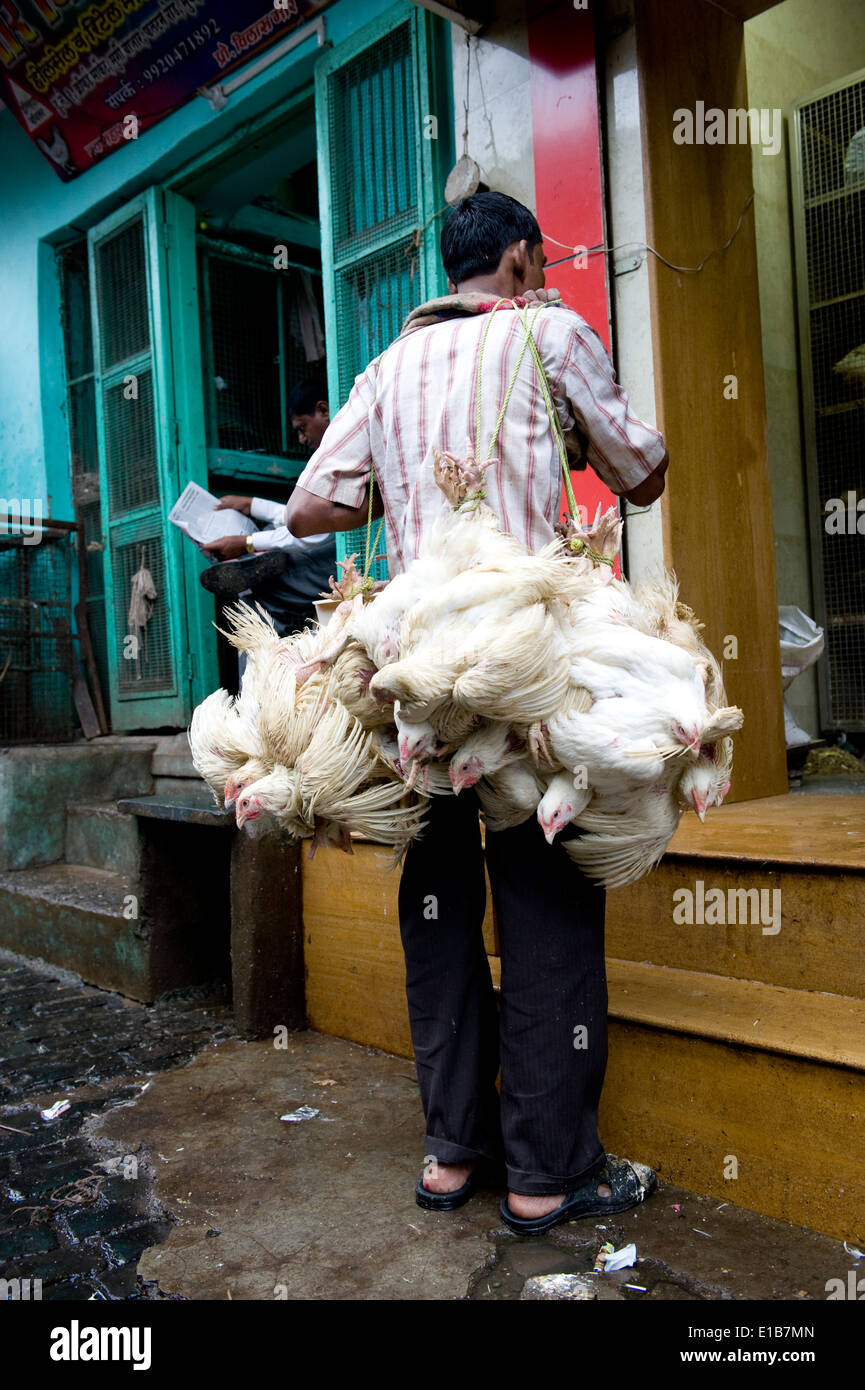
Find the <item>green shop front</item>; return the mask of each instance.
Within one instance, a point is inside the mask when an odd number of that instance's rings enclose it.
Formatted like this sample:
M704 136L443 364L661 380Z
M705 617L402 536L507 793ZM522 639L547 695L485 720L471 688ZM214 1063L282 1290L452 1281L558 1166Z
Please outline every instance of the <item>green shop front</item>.
M38 348L43 459L20 458L3 491L41 501L42 515L76 520L86 548L86 612L107 719L111 732L183 729L196 703L227 677L226 652L217 645L214 598L198 583L205 559L167 516L190 480L216 494L237 493L285 501L308 456L291 425L286 398L301 379L326 380L332 413L344 402L359 371L392 339L412 304L444 289L437 253L441 189L453 159L449 24L416 4L339 3L305 6L258 52L246 31L251 54L181 106L71 177L26 140L7 112L2 118L3 147L16 184L12 244L38 238ZM148 573L156 596L144 626L129 624L135 577ZM234 6L233 23L258 21L258 6ZM199 32L207 22L207 6L195 17ZM45 698L60 699L56 682Z

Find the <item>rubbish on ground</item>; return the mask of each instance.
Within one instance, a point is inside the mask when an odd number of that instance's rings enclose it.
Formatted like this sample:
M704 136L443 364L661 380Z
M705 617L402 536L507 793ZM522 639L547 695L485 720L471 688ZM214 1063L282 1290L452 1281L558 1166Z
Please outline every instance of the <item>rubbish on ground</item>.
M677 1215L681 1214L682 1209L681 1204L676 1203L671 1205L671 1208Z
M719 1211L725 1208L730 1203L726 1202L721 1204L714 1210Z
M847 1254L858 1260L865 1257L865 1252L854 1246L848 1245L848 1243L845 1239L844 1244L844 1249Z
M702 1235L708 1238L713 1238L711 1234L697 1228L691 1228L694 1232Z
M636 1261L636 1245L632 1243L625 1246L609 1255L605 1262L604 1272L612 1272L633 1266Z
M803 778L840 776L857 779L865 777L865 768L860 760L848 751L838 747L821 749L812 749L809 753L802 771Z
M646 1292L647 1290L647 1286L640 1286L633 1284L628 1283L623 1285L624 1288L627 1288L635 1291Z
M336 1080L329 1078L325 1078L321 1079L314 1079L312 1084L319 1086L331 1086L337 1084Z
M298 1122L314 1118L320 1114L320 1110L304 1105L296 1110L281 1116L281 1121Z
M0 1129L5 1131L14 1132L29 1137L30 1131L21 1130L14 1127L3 1124L0 1124Z
M520 1300L574 1300L589 1301L597 1298L597 1292L586 1275L562 1274L549 1274L528 1278L520 1294Z
M604 1271L608 1258L615 1253L615 1246L610 1242L605 1242L598 1252L594 1265L594 1271L599 1273Z
M47 1109L40 1110L41 1119L48 1121L56 1119L70 1109L71 1104L69 1100L62 1100L57 1102Z

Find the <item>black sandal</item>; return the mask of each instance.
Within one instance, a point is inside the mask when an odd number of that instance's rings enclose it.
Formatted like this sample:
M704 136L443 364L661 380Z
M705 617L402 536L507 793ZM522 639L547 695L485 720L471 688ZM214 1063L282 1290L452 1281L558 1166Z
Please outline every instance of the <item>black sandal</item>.
M579 1189L567 1194L564 1202L545 1216L534 1218L520 1218L509 1209L507 1195L502 1201L500 1209L502 1218L508 1228L518 1234L529 1235L539 1234L562 1222L593 1216L602 1216L626 1211L644 1201L656 1189L657 1177L653 1170L646 1165L607 1155L604 1167ZM603 1182L611 1187L611 1196L606 1199L598 1196L597 1188Z
M473 1161L473 1168L466 1181L461 1187L452 1192L438 1194L430 1191L423 1186L423 1174L416 1187L416 1200L418 1205L426 1210L437 1211L451 1211L463 1206L480 1189L486 1186L502 1186L507 1181L503 1164L481 1159Z

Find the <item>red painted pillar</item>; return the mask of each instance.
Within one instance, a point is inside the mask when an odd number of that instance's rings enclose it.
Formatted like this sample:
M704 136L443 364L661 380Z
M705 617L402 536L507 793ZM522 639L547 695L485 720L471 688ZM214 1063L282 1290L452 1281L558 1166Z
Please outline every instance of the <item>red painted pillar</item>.
M575 246L591 248L605 243L598 86L592 12L575 8L571 0L564 0L528 23L537 217L545 237L544 248L548 261L558 260ZM560 290L565 301L590 323L610 351L609 294L606 256L599 253L588 257L582 268L576 268L573 257L547 272L547 284ZM576 497L592 519L599 501L605 509L618 501L590 468L571 474Z

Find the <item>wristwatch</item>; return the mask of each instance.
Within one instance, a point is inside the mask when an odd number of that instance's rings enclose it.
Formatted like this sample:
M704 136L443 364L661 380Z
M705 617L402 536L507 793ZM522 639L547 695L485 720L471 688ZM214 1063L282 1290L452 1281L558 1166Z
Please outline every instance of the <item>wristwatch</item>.
M253 541L253 533L251 533L246 536L245 541L246 549L249 554L253 554L257 553L254 548Z

